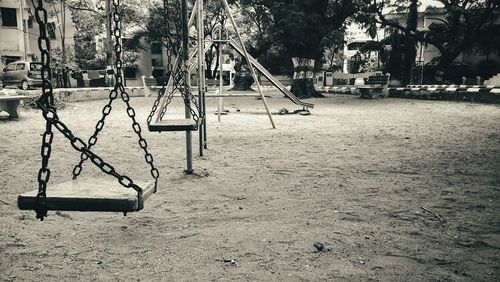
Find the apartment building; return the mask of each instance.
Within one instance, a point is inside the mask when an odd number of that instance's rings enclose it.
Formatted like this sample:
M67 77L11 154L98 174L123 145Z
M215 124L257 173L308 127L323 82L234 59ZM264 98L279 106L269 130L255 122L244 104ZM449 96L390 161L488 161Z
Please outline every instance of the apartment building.
M0 0L0 70L8 63L19 60L34 61L39 60L40 54L37 41L39 33L35 18L35 9L32 1L20 0ZM44 5L48 13L48 22L47 29L52 50L57 49L62 50L64 45L65 51L71 52L74 40L75 29L71 17L71 13L65 6L64 1L45 1Z

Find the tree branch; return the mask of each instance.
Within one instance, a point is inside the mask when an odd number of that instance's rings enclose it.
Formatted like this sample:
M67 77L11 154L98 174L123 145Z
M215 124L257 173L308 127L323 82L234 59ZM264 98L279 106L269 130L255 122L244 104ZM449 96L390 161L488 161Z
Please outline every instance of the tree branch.
M73 10L86 11L88 11L98 15L101 16L105 17L105 15L103 15L99 12L93 9L85 7L80 7L74 6L70 4L66 4L67 7Z

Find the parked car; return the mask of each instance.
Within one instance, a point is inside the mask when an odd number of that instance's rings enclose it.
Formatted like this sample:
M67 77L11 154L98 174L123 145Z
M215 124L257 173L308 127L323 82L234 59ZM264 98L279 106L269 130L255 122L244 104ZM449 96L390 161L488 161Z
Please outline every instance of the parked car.
M5 67L0 75L0 80L3 87L10 85L15 85L21 89L26 90L32 87L38 86L42 86L41 72L42 64L35 62L31 62L17 61L9 64Z

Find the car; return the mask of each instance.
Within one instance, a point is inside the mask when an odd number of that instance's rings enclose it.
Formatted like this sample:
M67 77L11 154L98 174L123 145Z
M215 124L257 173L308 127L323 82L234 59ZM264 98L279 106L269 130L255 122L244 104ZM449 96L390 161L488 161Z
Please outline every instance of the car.
M41 72L42 64L38 62L31 62L17 61L8 64L3 70L0 76L2 87L5 87L9 85L14 85L24 90L28 90L30 88L42 85Z

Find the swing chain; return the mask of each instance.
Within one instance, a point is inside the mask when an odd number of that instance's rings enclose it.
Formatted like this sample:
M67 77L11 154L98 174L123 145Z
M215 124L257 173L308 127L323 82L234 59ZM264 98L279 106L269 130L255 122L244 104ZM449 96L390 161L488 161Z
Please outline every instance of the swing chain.
M164 85L168 82L165 82L159 92L156 99L155 100L151 110L147 118L147 124L149 125L151 122L154 115L157 110L162 97L163 97L165 92L166 92L166 85Z
M167 72L165 75L165 80L154 102L151 110L149 115L147 119L147 124L150 124L157 110L160 103L162 97L164 96L168 86L168 82L170 78L171 73L171 63L170 52L168 46L169 39L166 37L167 53ZM170 29L168 18L168 0L163 0L163 7L164 9L163 14L165 26L166 26L165 31L165 36L168 37ZM166 108L164 107L162 111ZM163 41L162 44L163 47Z
M39 27L39 32L38 45L41 55L41 59L42 67L41 71L42 83L42 94L37 102L38 105L47 108L55 110L53 107L54 102L52 85L51 84L51 70L50 63L51 59L50 54L50 41L47 35L47 29L48 15L46 10L43 5L43 0L38 0L38 4L35 10L35 15L36 21ZM36 213L36 218L43 221L44 217L47 216L46 193L47 184L50 178L51 171L48 167L48 165L51 154L53 136L52 127L52 123L46 120L46 125L45 132L43 133L41 149L42 165L38 173L38 181L39 187L36 200L37 204L35 211Z
M37 105L41 109L43 117L46 121L46 129L42 138L41 154L42 158L42 166L38 173L38 178L39 188L37 196L36 218L42 220L47 216L46 193L47 184L49 180L51 171L48 168L49 159L51 154L51 146L53 139L53 134L52 127L54 127L60 132L69 140L72 147L83 155L85 155L84 159L89 159L103 172L116 178L121 185L125 187L134 189L140 198L144 190L133 182L131 178L124 174L117 172L114 167L90 150L91 145L88 146L83 140L75 136L72 132L59 118L56 110L53 105L54 103L53 90L51 82L50 53L50 41L47 35L47 25L48 19L47 12L43 5L43 0L39 0L35 9L35 16L40 32L38 40L38 46L41 53L41 60L42 94L37 101ZM121 97L127 106L127 114L132 118L133 122L132 127L139 137L139 145L145 152L145 157L146 161L151 167L151 173L155 180L155 189L159 175L158 170L154 167L152 155L148 153L146 140L142 138L140 126L135 119L135 110L129 106L129 96L124 90L121 77L121 71L122 63L120 58L115 64L117 69L115 89L110 94L110 101L107 106L103 109L103 117L96 126L96 129L101 130L104 125L104 118L111 112L111 101L116 99L119 88L121 92ZM120 27L122 19L115 8L114 20L115 18L115 37L118 41L121 35ZM115 49L117 55L121 55L121 45L117 42ZM112 0L116 9L119 4L119 0ZM93 145L97 140L96 135L94 141L88 141Z
M179 73L183 74L180 79L179 84L181 94L184 100L185 105L189 108L192 117L198 124L200 110L199 106L195 98L192 94L190 84L189 86L187 78L189 74L189 69L184 67L183 71ZM194 104L195 108L194 110L192 106L191 107L191 103ZM195 111L196 108L197 111Z
M176 90L175 86L169 93L166 100L165 105L161 110L160 117L160 119L163 119L164 115L165 115L167 110L167 106L169 105L173 98L174 94ZM164 90L167 91L168 89Z
M121 21L122 17L119 10L120 4L120 0L113 0L114 11L113 18L115 25L114 29L115 45L115 53L116 57L115 64L116 69L115 76L115 80L116 82L114 91L120 90L122 99L125 103L127 108L126 109L127 114L132 121L132 127L139 139L138 144L145 154L145 160L150 166L150 171L151 175L155 180L155 191L157 186L159 175L158 169L154 166L153 157L149 152L146 140L142 137L140 124L135 119L136 114L134 109L131 106L129 102L130 98L127 92L125 91L123 83L123 70L122 72L123 63L122 59L123 55L123 49L121 40L122 36L122 29L121 31L122 23ZM129 181L133 184L132 180Z
M173 50L179 49L178 54L182 54L182 47L174 43L173 36L170 31L170 22L168 19L169 8L168 0L163 0L164 10L164 19L166 27L166 40L167 50L169 54L167 60L167 78L160 91L154 103L147 120L149 125L158 108L161 98L168 92L165 102L159 113L160 119L163 119L167 111L167 107L171 102L176 91L180 92L185 104L188 108L193 119L198 123L199 119L202 118L202 113L195 97L192 95L190 87L187 82L187 75L189 75L189 66L187 69L182 60L175 60L175 67L172 63L171 56L176 54ZM171 90L168 89L168 82L171 78L172 84ZM194 110L191 105L192 103L194 106Z
M116 89L110 91L108 104L103 108L102 112L102 116L95 126L95 131L93 135L88 139L88 149L90 149L97 143L98 139L98 135L103 128L104 128L105 122L106 117L111 113L113 101L117 98L117 93ZM73 179L77 179L81 172L83 164L88 158L87 154L82 153L80 156L80 160L78 164L74 167L73 172Z
M110 92L108 104L103 108L102 113L103 115L96 125L94 134L89 139L88 144L88 150L97 143L98 135L104 126L106 117L111 113L112 107L112 102L117 98L119 90L122 99L127 106L126 111L128 115L132 120L132 128L139 138L139 144L145 153L145 159L151 168L150 172L155 180L155 187L159 176L158 170L154 167L152 155L147 151L147 143L141 134L141 128L135 119L135 111L129 104L130 97L125 91L123 84L122 69L122 56L121 33L121 15L118 9L120 4L120 0L113 0L113 6L114 10L113 14L113 18L115 25L113 32L115 39L115 66L116 70L115 75L115 84L114 89ZM79 164L74 167L73 174L73 179L77 178L81 172L83 162L89 158L88 154L82 153ZM128 176L123 176L122 178L118 178L121 185L123 185L123 179L126 179L133 184L132 180Z
M180 74L180 72L175 72L177 73L172 73L173 77L172 76L173 84L172 89L169 93L167 97L165 102L165 106L161 109L160 118L161 120L165 116L167 109L168 106L171 102L174 96L174 94L178 89L179 91L179 81L181 77Z
M142 193L142 188L135 184L133 182L127 175L118 173L113 166L106 162L99 156L90 150L85 142L80 138L75 136L72 132L59 118L57 114L55 109L50 108L46 108L42 103L38 103L38 105L42 111L43 116L47 122L56 128L60 132L69 140L72 147L77 151L83 154L102 171L107 174L111 175L118 179L119 183L123 186L127 188L132 188L140 194Z
M166 36L165 41L166 39L167 53L167 64L166 83L170 78L172 74L172 54L174 53L174 49L175 47L171 37L170 28L171 28L169 19L167 18L170 14L169 8L169 4L168 0L164 0L163 2L164 8L164 17Z

